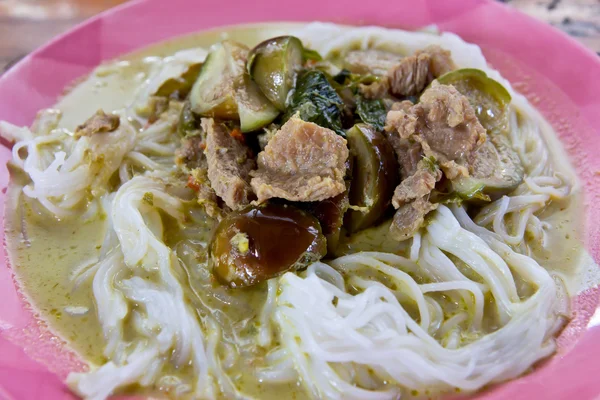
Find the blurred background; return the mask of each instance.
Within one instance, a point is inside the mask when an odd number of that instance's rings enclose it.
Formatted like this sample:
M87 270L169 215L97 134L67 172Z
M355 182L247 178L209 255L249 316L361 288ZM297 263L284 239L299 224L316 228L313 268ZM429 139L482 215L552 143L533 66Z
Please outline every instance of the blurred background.
M0 74L29 52L83 20L107 9L123 3L128 0L0 0ZM600 0L494 0L503 2L536 18L552 24L575 38L600 55Z

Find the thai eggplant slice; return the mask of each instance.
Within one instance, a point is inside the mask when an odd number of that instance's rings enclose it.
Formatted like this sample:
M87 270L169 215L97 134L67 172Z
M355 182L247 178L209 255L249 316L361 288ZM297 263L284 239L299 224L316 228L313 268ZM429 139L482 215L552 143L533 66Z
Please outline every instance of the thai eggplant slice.
M200 133L199 125L199 121L191 110L191 106L189 101L185 101L182 108L179 118L177 126L177 130L178 134L182 137L187 137L194 136Z
M367 228L378 222L390 205L395 187L399 184L398 166L393 149L383 135L368 124L357 124L347 132L347 138L353 161L353 177L349 195L350 209L346 215L345 224L347 230L351 233Z
M509 140L501 134L489 134L484 145L470 158L470 177L461 177L452 181L452 188L463 200L482 200L487 196L491 201L495 200L517 188L523 180L524 170L518 155L510 146Z
M179 77L167 79L156 91L155 96L170 97L178 98L182 100L186 98L190 92L197 78L202 67L202 63L197 63L189 66L187 70Z
M466 68L453 71L438 78L439 83L453 85L460 93L466 96L473 107L479 120L488 133L486 143L469 158L469 177L461 177L452 181L452 188L462 199L480 201L484 199L494 200L514 190L523 180L524 170L518 155L511 147L508 139L504 136L509 128L509 108L511 97L508 91L498 82L490 78L482 70Z
M314 216L291 205L283 204L267 203L256 207L251 206L241 211L232 213L220 222L214 234L210 247L210 261L213 273L218 280L231 287L247 287L275 277L291 270L301 269L322 258L327 253L327 244L318 221Z
M257 45L250 53L248 57L247 68L249 74L256 83L264 95L281 111L285 111L287 97L289 93L294 87L297 75L303 65L304 58L303 54L304 50L302 43L299 39L293 36L281 36L269 39Z
M203 65L197 80L192 88L190 95L191 110L200 116L231 120L240 120L240 129L244 132L258 129L272 122L279 113L257 87L247 74L245 67L248 50L246 46L230 41L224 41L213 46Z
M325 236L327 240L327 245L328 253L333 253L336 249L339 243L345 213L347 212L349 205L349 199L348 192L346 191L336 196L319 202L312 207L311 214L315 216L320 222Z
M452 71L436 79L442 84L452 85L462 94L467 97L474 109L479 120L482 125L490 134L501 133L508 130L508 114L511 97L508 91L498 82L488 77L485 72L477 69L467 68Z
M279 111L266 99L260 90L247 73L245 73L242 78L241 84L236 91L236 100L238 108L238 113L240 121L240 128L242 132L248 132L257 130L269 124L279 115Z

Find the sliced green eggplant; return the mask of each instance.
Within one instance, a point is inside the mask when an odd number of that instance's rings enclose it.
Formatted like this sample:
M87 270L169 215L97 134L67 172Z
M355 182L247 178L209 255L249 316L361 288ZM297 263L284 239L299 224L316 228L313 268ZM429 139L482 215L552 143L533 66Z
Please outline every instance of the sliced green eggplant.
M284 204L268 203L257 207L251 206L241 211L231 213L219 223L211 242L209 260L214 274L218 280L231 287L247 287L272 278L291 270L301 269L323 257L326 253L327 244L318 221L314 216L293 206Z
M353 166L354 159L351 157L346 160L346 175L344 178L346 189L343 193L331 198L316 202L294 202L293 204L303 210L307 211L318 219L327 241L327 254L330 255L334 254L339 244L342 237L342 231L344 224L344 218L349 208L349 190L351 186Z
M467 68L452 71L436 79L442 84L453 85L459 92L467 97L474 108L477 116L481 124L490 133L500 133L508 129L508 111L511 100L510 94L501 84L487 76L485 72L477 69Z
M395 188L399 182L398 172L399 168L392 147L382 134L374 129L371 125L363 124L357 124L347 132L347 137L349 148L354 159L352 184L350 189L349 200L351 205L344 222L347 229L351 233L367 228L378 222L388 208Z
M261 92L245 71L245 65L248 48L243 45L229 41L225 41L214 46L211 50L194 85L190 94L191 109L194 113L204 116L233 120L240 120L241 130L245 132L258 129L272 122L278 114L277 110Z
M168 97L175 97L179 99L185 99L191 90L199 75L199 73L202 67L202 63L197 63L189 66L187 70L179 77L167 79L156 91L155 96Z
M293 36L279 36L262 42L252 49L248 58L247 67L248 72L265 96L281 111L285 110L288 93L293 89L297 75L303 64L303 55L304 49L301 41L297 38Z
M523 182L524 169L516 152L512 149L508 140L504 135L488 135L486 142L471 158L469 163L471 172L469 177L461 177L452 181L452 188L462 199L480 201L487 198L492 201L516 189Z
M279 110L272 105L265 97L256 84L251 79L247 73L244 73L241 81L241 85L237 87L235 96L238 109L238 113L240 121L240 128L242 132L248 132L257 130L271 123L279 114Z
M235 97L235 85L243 75L246 57L248 49L240 44L228 41L224 41L213 46L203 65L199 75L191 90L190 99L192 111L199 115L227 119L238 119L237 105Z
M177 130L178 134L183 137L188 137L193 136L199 133L199 124L195 116L191 110L191 106L189 101L185 101L178 121Z
M328 254L333 254L338 246L345 215L349 207L349 199L348 192L346 191L337 196L317 202L302 203L302 202L294 203L299 207L317 218L319 221L327 241L327 248Z

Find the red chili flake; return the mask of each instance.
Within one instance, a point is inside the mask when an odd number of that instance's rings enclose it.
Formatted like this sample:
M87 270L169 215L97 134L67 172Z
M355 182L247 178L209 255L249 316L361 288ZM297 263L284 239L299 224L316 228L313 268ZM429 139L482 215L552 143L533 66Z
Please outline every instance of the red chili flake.
M200 190L200 187L198 183L194 177L192 176L194 175L189 175L188 178L187 186L191 189L197 192Z
M245 143L245 138L243 134L239 129L235 128L230 132L230 136L231 136L242 143L246 144Z

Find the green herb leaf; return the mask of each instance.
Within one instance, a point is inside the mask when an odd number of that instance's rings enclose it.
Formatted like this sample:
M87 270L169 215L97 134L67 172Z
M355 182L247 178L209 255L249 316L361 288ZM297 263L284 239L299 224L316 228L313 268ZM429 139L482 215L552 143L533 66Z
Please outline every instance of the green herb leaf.
M356 112L362 121L374 127L378 131L383 131L385 124L387 113L384 103L381 99L366 99L358 94L356 97Z
M336 91L331 85L323 72L316 70L307 70L298 76L296 87L284 116L283 123L297 113L302 120L315 123L323 127L331 129L342 136L345 136L345 132L342 128L341 116L344 103Z

